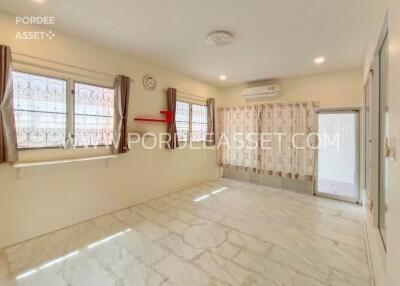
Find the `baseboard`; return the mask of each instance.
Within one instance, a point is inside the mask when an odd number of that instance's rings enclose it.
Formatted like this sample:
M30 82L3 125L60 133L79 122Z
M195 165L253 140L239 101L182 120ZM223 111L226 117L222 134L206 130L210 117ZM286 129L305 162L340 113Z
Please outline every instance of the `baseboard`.
M303 181L295 179L279 177L265 174L259 174L258 172L254 172L253 169L241 168L232 167L223 168L223 178L225 178L237 180L254 183L277 188L281 188L296 191L305 193L313 195L314 191L314 182Z

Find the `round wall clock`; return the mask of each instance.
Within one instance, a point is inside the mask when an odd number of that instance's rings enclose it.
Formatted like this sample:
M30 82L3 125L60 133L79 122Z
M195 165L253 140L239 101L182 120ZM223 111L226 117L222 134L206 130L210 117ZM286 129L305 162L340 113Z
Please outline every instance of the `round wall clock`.
M154 91L157 87L157 82L155 78L151 75L145 75L143 79L143 84L146 90L149 91Z

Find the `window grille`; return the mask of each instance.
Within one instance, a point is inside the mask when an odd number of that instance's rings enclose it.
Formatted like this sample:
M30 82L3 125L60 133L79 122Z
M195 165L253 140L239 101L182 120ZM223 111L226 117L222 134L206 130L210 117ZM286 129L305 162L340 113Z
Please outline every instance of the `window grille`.
M177 129L178 141L183 142L188 141L189 139L190 114L190 107L189 103L178 101L177 100L176 107L176 112L175 116L176 124Z
M74 101L75 111L74 115L75 137L75 146L100 146L105 145L107 146L112 144L113 135L114 113L114 89L89 84L76 82L74 88Z
M13 87L14 97L13 101L17 136L17 144L19 149L63 147L65 141L67 113L66 92L67 81L51 77L13 71Z

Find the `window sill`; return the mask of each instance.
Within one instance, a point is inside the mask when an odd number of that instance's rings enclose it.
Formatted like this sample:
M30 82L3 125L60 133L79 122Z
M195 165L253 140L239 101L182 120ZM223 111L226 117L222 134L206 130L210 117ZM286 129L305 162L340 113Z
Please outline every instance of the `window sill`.
M16 163L12 164L12 167L18 169L30 167L39 166L53 165L69 163L78 162L88 161L97 160L106 160L118 157L117 155L106 155L104 156L96 156L88 157L76 158L57 160L42 161L24 162Z
M109 156L114 156L109 148L97 148L93 149L79 148L74 149L47 149L19 150L18 154L19 160L12 165L16 168L20 169L21 168L33 166L52 165L73 162L85 161L89 159L95 158L106 158Z

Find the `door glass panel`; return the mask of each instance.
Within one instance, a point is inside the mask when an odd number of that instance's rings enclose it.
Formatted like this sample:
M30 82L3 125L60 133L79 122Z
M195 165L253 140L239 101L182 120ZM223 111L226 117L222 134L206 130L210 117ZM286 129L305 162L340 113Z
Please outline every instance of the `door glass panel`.
M337 198L349 201L356 201L358 197L357 170L357 112L338 112L336 113L318 113L318 130L320 141L320 145L318 151L318 179L317 190L318 194Z
M380 148L379 173L380 173L379 180L379 228L385 245L386 243L386 229L388 205L388 182L389 178L388 176L389 160L385 156L385 147L387 147L389 135L388 98L388 41L386 37L380 53L380 97L379 95L380 118L379 122L380 126L380 138L379 143Z

